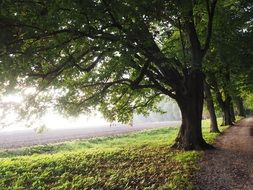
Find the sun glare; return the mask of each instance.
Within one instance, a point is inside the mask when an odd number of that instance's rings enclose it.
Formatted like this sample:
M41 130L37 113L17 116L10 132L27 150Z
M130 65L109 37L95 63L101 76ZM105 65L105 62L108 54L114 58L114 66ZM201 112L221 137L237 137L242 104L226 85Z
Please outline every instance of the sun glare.
M2 97L1 102L4 103L21 103L23 101L23 97L18 95L12 94Z
M99 113L90 116L80 115L79 117L75 118L67 118L60 115L54 112L46 114L43 118L44 123L47 128L59 128L84 127L91 127L105 125L110 124L100 115L102 114L97 114Z
M53 129L56 128L64 128L89 127L100 126L109 124L102 116L100 113L94 113L89 116L83 115L78 116L80 117L72 118L68 118L61 115L54 111L49 111L36 123L38 123L44 127ZM1 120L1 124L0 128L2 128L2 130L19 130L26 129L27 125L23 122L17 121L18 115L15 110L15 106L11 108L11 105L15 105L17 106L22 104L25 99L25 97L33 94L36 93L36 88L32 87L28 87L28 88L23 89L21 93L17 94L11 94L1 97L0 102L6 107L1 112L4 117ZM37 124L35 124L29 127L34 128L38 127ZM7 111L4 110L6 109Z

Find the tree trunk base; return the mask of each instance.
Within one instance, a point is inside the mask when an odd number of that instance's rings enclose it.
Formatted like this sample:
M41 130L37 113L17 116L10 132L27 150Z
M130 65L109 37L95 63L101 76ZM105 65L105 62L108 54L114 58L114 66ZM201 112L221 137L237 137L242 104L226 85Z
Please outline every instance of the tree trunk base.
M219 130L215 129L211 129L210 132L211 133L221 133Z
M220 126L233 126L235 123L231 121L232 122L224 122L224 120Z
M174 144L171 147L171 148L181 150L209 150L214 149L216 148L212 145L207 143L203 140L198 141L194 143L185 143L181 141L183 140L177 139L176 139Z

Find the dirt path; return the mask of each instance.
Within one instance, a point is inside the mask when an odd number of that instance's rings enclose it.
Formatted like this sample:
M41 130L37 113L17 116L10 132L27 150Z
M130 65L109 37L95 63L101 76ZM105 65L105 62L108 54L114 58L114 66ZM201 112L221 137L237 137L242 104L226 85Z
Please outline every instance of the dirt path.
M244 119L235 126L230 128L222 135L218 138L215 145L218 148L215 150L206 151L203 159L200 163L200 170L193 177L193 181L196 186L198 190L253 190L253 117Z

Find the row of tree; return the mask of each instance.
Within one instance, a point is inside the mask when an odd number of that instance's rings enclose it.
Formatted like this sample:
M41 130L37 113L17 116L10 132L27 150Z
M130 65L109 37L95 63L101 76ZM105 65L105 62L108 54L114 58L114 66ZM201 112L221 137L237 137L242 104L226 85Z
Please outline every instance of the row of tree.
M252 86L253 82L252 71L252 63L253 47L252 30L253 26L252 17L252 4L242 1L236 3L231 7L227 8L228 5L224 3L223 6L217 7L217 16L214 22L213 38L211 48L206 57L205 63L205 68L206 78L204 88L205 86L205 97L208 110L210 114L211 122L211 127L210 131L215 132L219 132L216 119L214 102L216 103L222 112L223 117L223 121L222 125L232 125L235 121L235 114L234 107L235 105L237 115L244 117L246 116L246 111L243 104L243 99L248 99L248 94L252 94Z
M187 149L199 149L212 148L202 137L201 125L204 97L204 85L209 106L211 100L210 89L216 94L217 100L224 111L225 121L232 112L231 97L237 94L239 101L241 92L252 91L250 85L252 49L250 44L252 33L252 3L244 0L230 0L226 1L208 0L203 1L193 0L154 0L150 1L142 0L84 0L61 1L55 0L1 0L0 33L1 88L3 94L9 89L20 91L26 87L35 87L36 91L27 98L29 104L24 105L24 113L30 115L43 112L47 107L53 107L66 114L78 114L96 109L102 112L107 119L126 122L132 118L134 112L145 114L150 111L158 111L157 105L164 97L168 96L176 101L180 109L182 117L182 123L178 136L173 147Z

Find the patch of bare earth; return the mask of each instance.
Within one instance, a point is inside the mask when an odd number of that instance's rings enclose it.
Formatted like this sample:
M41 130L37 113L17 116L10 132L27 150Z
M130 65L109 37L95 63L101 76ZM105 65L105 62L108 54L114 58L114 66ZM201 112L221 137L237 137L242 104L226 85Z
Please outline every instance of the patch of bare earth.
M195 173L192 178L194 184L198 190L253 190L253 117L244 119L236 125L229 128L223 135L219 136L214 146L218 149L205 151L204 157L201 161L199 166L200 170Z

